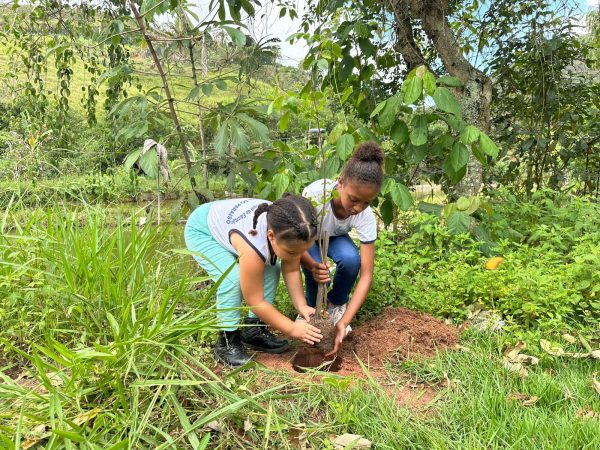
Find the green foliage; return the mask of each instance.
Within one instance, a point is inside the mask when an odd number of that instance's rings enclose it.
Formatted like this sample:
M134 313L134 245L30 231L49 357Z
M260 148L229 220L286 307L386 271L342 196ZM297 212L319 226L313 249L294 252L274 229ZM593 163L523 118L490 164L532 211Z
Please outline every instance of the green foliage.
M499 312L508 324L528 329L549 330L574 329L597 326L600 313L600 261L598 206L578 198L573 199L542 191L530 202L517 201L515 197L505 193L487 200L476 212L488 238L498 243L494 250L506 259L497 270L485 270L486 255L477 234L457 234L469 230L466 211L455 210L449 214L446 225L432 214L410 214L402 224L403 239L384 233L377 246L376 265L371 300L367 303L366 311L375 312L386 305L401 305L456 319L465 318L468 305L479 304Z

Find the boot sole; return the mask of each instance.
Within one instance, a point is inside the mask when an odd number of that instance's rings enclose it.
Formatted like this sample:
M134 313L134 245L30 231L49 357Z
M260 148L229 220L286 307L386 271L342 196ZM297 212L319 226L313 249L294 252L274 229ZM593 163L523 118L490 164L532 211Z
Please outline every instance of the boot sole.
M287 351L290 347L289 343L287 346L281 348L275 349L267 349L249 344L242 341L247 348L257 351L272 354L279 354Z

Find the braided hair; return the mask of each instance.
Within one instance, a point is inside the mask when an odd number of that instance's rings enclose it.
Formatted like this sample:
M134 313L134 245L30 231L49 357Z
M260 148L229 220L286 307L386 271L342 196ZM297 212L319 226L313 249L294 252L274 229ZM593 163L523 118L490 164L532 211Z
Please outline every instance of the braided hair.
M350 159L346 164L341 174L341 178L345 181L349 181L364 184L369 184L374 185L380 188L383 181L383 163L384 155L380 146L376 143L372 141L368 141L358 145L355 149Z
M253 228L255 229L250 232L253 236L257 234L256 228L259 216L264 213L267 212L267 227L272 230L277 238L287 241L297 241L308 242L316 238L317 234L317 213L311 202L302 196L286 194L282 197L271 204L265 203L260 204L255 211L253 222Z

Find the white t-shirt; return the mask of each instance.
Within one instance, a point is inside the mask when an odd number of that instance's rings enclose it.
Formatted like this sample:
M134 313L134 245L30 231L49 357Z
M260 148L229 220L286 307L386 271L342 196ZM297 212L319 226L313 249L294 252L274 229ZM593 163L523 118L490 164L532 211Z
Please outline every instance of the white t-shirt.
M209 211L207 220L209 229L213 237L225 248L238 255L230 240L231 234L236 233L240 235L257 253L267 265L274 265L276 262L276 255L272 255L269 248L267 234L267 213L260 214L256 228L257 233L254 237L249 231L254 230L253 224L254 214L258 206L263 203L272 203L259 199L240 198L217 201L212 203Z
M332 192L337 186L337 180L322 179L314 182L307 186L303 191L303 196L315 203L318 215L318 220L320 223L321 212L325 205L325 215L323 219L322 229L329 232L330 236L338 236L346 234L355 227L360 243L366 244L373 243L377 237L377 224L376 219L371 207L368 207L358 214L349 216L345 219L340 219L336 217L333 210L332 197ZM332 199L323 204L323 186L324 180L326 185L325 190L326 194L325 199Z

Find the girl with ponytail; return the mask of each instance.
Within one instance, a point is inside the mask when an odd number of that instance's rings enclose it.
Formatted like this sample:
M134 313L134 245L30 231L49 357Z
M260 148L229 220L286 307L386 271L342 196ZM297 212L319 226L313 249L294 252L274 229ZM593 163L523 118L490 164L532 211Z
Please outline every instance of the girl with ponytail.
M251 360L245 347L270 353L280 353L288 349L289 345L286 340L278 338L266 329L265 323L290 337L311 344L319 342L322 337L319 329L306 322L293 322L278 311L272 306L281 270L293 304L300 315L307 320L314 312L314 308L308 306L303 292L300 268L300 259L303 253L313 245L317 231L316 211L308 200L300 196L288 195L272 203L257 199L243 198L218 201L201 205L191 215L186 224L184 235L187 246L199 264L219 286L217 290L217 318L222 330L214 350L217 359L228 366L237 367ZM238 330L242 297L251 308L243 328Z
M375 216L369 205L379 194L383 180L383 152L379 145L373 142L365 142L358 145L337 180L322 179L314 182L304 189L303 195L317 205L318 216L323 218L321 231L327 230L330 236L327 256L333 260L336 266L333 281L328 292L328 307L329 317L336 326L336 336L334 349L330 354L336 353L347 333L351 331L350 323L365 300L371 285L374 266L374 245L377 235L377 226ZM305 276L306 288L306 297L309 305L314 307L316 303L317 287L319 282L330 282L329 271L329 263L321 261L319 248L316 242L302 257L301 262ZM352 228L356 230L360 244L360 252L348 234ZM360 279L352 294L351 293L360 272ZM303 317L299 315L297 321L302 321Z

